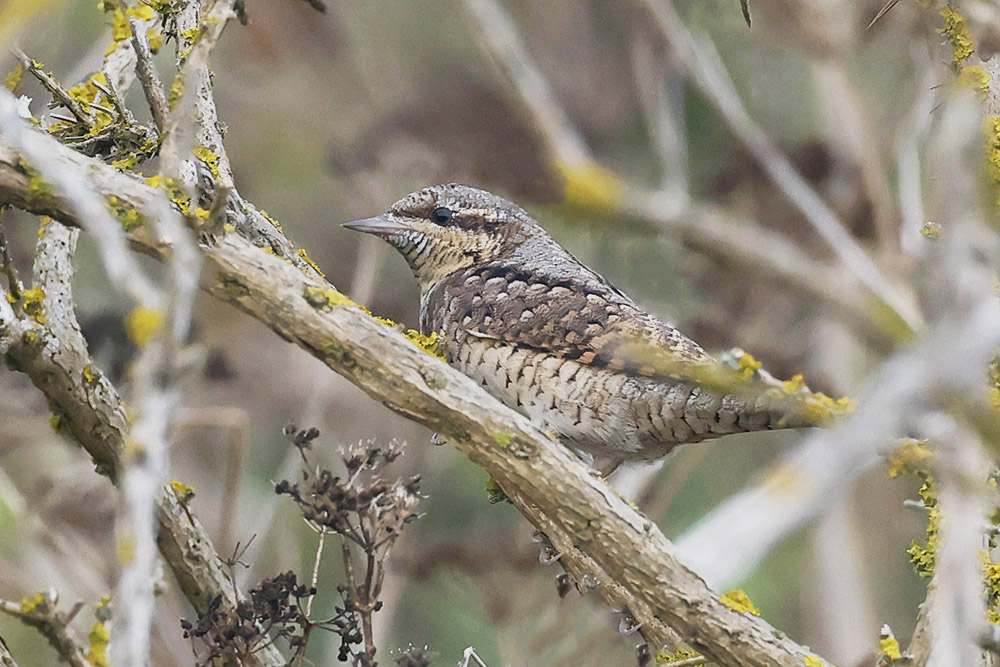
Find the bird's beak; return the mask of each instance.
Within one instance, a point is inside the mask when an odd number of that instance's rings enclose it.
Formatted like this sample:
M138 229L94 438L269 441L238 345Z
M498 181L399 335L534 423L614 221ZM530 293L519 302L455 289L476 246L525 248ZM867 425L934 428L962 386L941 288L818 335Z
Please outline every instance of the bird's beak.
M341 224L348 229L373 234L379 236L384 236L400 232L408 231L413 229L410 225L394 216L385 214L377 216L353 221Z

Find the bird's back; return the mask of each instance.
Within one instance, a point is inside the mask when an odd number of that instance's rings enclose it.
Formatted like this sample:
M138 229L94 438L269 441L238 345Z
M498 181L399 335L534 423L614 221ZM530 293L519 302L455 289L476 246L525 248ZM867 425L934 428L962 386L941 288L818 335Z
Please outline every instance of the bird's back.
M631 299L545 236L526 239L505 256L471 266L446 277L423 292L421 304L421 325L425 332L436 331L445 339L448 362L483 385L489 392L555 434L568 445L603 459L619 460L661 458L676 444L698 441L729 433L787 426L771 410L755 401L705 390L683 375L685 370L717 364L701 347L672 327L640 309Z

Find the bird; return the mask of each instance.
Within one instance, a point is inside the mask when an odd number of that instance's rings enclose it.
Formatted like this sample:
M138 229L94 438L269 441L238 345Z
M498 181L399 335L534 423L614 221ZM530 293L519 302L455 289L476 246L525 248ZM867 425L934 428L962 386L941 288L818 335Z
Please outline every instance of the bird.
M632 298L565 250L525 209L490 192L454 182L428 187L402 197L381 215L342 224L345 228L374 235L390 243L407 262L420 286L419 329L423 335L438 334L447 362L577 453L605 476L625 462L661 459L677 446L735 433L815 425L802 415L788 410L768 392L731 390L714 380L722 363L677 329L642 309Z

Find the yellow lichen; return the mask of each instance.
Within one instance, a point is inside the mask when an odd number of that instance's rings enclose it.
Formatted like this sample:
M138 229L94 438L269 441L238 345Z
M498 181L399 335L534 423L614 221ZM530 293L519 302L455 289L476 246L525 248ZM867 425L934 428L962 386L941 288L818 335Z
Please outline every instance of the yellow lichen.
M266 210L260 209L259 213L273 225L279 232L284 233L281 224L269 214Z
M182 74L178 73L175 77L170 87L167 97L168 105L171 110L176 106L176 104L183 96L185 88L185 80Z
M89 78L86 83L73 86L67 91L71 98L83 104L94 102L98 94L101 92L97 85L107 86L107 81L104 72L99 72Z
M141 3L133 7L128 8L126 12L126 16L146 21L151 20L155 17L153 8L148 5Z
M146 34L150 49L150 50L154 55L163 47L164 38L162 34L154 28L149 28Z
M924 237L932 241L936 241L940 239L943 233L943 229L939 222L928 221L921 227L920 232Z
M657 654L655 661L655 665L669 665L674 663L692 660L701 656L701 654L689 648L684 647L680 647L675 653L671 654L662 651Z
M47 601L44 593L39 592L33 596L22 598L20 602L20 608L23 613L28 614L34 613L36 611Z
M120 536L116 541L116 554L119 564L126 565L131 562L135 555L136 544L134 539L127 537Z
M753 603L747 594L741 589L733 589L724 594L720 598L720 602L730 609L739 613L748 613L756 616L760 616L760 611Z
M989 75L980 65L963 67L957 78L959 84L973 90L980 99L985 99L988 92L990 79Z
M349 306L358 307L358 305L345 295L333 288L326 288L310 286L306 287L304 297L309 304L316 308L323 307L340 307Z
M236 231L236 227L233 224L229 223L225 223L224 222L223 227L224 232L228 233L232 233Z
M49 416L48 422L53 431L58 434L66 433L67 429L67 423L64 415L56 413Z
M408 329L404 334L406 338L432 356L442 357L439 347L440 340L437 331L425 336L413 329Z
M919 491L928 519L926 530L926 542L922 545L914 540L907 552L913 565L919 576L926 578L932 577L936 563L936 553L939 547L940 538L939 534L940 520L940 512L937 502L933 476L927 473L920 472L923 483Z
M4 84L8 91L14 92L17 87L20 83L26 70L23 64L18 64L13 70L6 75L4 82Z
M825 667L822 659L814 655L809 655L804 657L804 663L805 667Z
M803 397L804 414L811 424L822 425L826 424L837 418L853 412L856 407L856 400L846 397L832 398L822 393L814 392Z
M125 317L124 323L127 335L132 342L141 347L150 341L162 328L166 319L165 313L161 310L139 306L132 309Z
M172 480L170 483L170 487L181 502L188 502L195 497L195 491L194 487L185 484L177 480Z
M880 638L878 655L884 655L894 660L901 658L901 654L899 644L894 636Z
M29 202L39 203L49 199L53 196L53 191L50 185L34 170L28 170L30 178L29 179L27 198Z
M209 219L211 211L202 207L197 207L195 210L195 217L199 220L204 221Z
M107 652L110 636L110 634L104 622L97 620L92 625L88 635L89 642L88 661L94 667L109 667L110 663L108 657Z
M304 249L300 248L297 250L297 254L318 274L322 277L326 277L324 273L316 263L309 257Z
M944 27L938 31L947 37L951 45L954 61L959 63L969 57L974 52L974 43L968 28L965 18L949 5L945 5L939 12L944 21Z
M178 182L171 178L165 178L160 175L155 175L151 177L146 178L144 182L149 186L164 190L167 194L170 201L174 203L182 213L186 215L189 210L190 200L178 183Z
M192 28L182 32L182 37L190 42L192 42L196 40L200 33L200 30L197 28Z
M558 163L556 167L564 182L564 201L569 205L595 211L604 212L612 210L622 203L625 191L624 183L612 172L593 162L582 164L572 164Z
M138 157L135 153L131 153L125 157L111 162L112 166L118 169L125 170L129 170L135 167L138 161Z
M494 504L504 502L507 498L506 494L491 474L486 483L486 488L488 495L489 501Z
M1000 116L992 116L987 118L984 124L987 164L987 170L994 196L994 204L1000 209Z
M112 39L116 42L122 41L130 37L130 28L125 11L121 7L117 7L113 10L111 23L112 31Z
M98 381L101 376L100 372L95 369L89 364L84 367L82 374L85 381L92 384Z
M791 378L782 382L782 388L785 393L792 394L797 393L807 388L802 374L796 374Z
M741 379L749 379L753 377L758 370L762 368L762 362L758 361L750 354L744 351L738 360L737 373Z
M914 472L926 468L926 463L933 457L933 453L927 447L925 441L914 439L907 439L888 456L889 470L888 475L894 478L905 472Z
M195 157L208 166L212 176L216 179L220 178L219 165L219 156L208 148L204 146L199 146L194 149L193 153Z
M22 292L22 299L21 306L25 314L33 318L38 324L46 324L46 317L43 311L43 303L45 295L43 288L40 286L35 286Z

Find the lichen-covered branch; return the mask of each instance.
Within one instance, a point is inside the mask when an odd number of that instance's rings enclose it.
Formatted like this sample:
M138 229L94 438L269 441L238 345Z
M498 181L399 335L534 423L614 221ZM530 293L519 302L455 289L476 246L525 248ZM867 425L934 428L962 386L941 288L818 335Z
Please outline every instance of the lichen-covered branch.
M79 231L54 222L43 222L35 264L36 283L13 307L6 299L0 299L0 353L11 367L25 373L45 395L54 413L56 428L80 443L96 463L98 471L118 482L124 470L123 455L130 427L125 411L115 388L92 362L75 316L70 284L72 272L71 257ZM157 542L161 554L178 579L182 591L196 609L203 611L214 598L220 597L229 606L235 605L229 575L201 525L172 491L154 486L156 524L159 528ZM261 664L273 665L283 664L283 659L272 647L261 656ZM20 317L14 310L15 305L21 312Z
M39 593L32 597L27 597L19 603L0 599L0 612L7 614L38 630L49 642L59 655L61 660L74 667L92 667L86 645L76 634L69 624L82 605L77 605L69 613L58 610L58 597L52 593ZM7 650L5 646L0 655ZM5 667L8 662L1 662Z
M237 234L229 233L208 240L203 248L207 269L202 288L261 320L283 337L299 345L390 408L437 431L493 475L514 503L540 530L553 532L557 542L573 545L602 571L621 597L619 605L630 610L640 623L645 617L669 627L706 656L722 665L800 667L811 653L762 620L729 610L703 581L679 562L672 546L655 525L632 508L571 453L534 427L526 418L500 404L473 381L407 341L400 333L379 323L328 284L317 280L315 275L262 250ZM144 212L163 194L138 180L81 155L46 137L48 152L103 197L114 196L128 206ZM57 194L34 196L13 146L0 137L0 202L51 215L74 225L78 220ZM150 254L160 255L167 249L143 228L132 231L129 239Z

